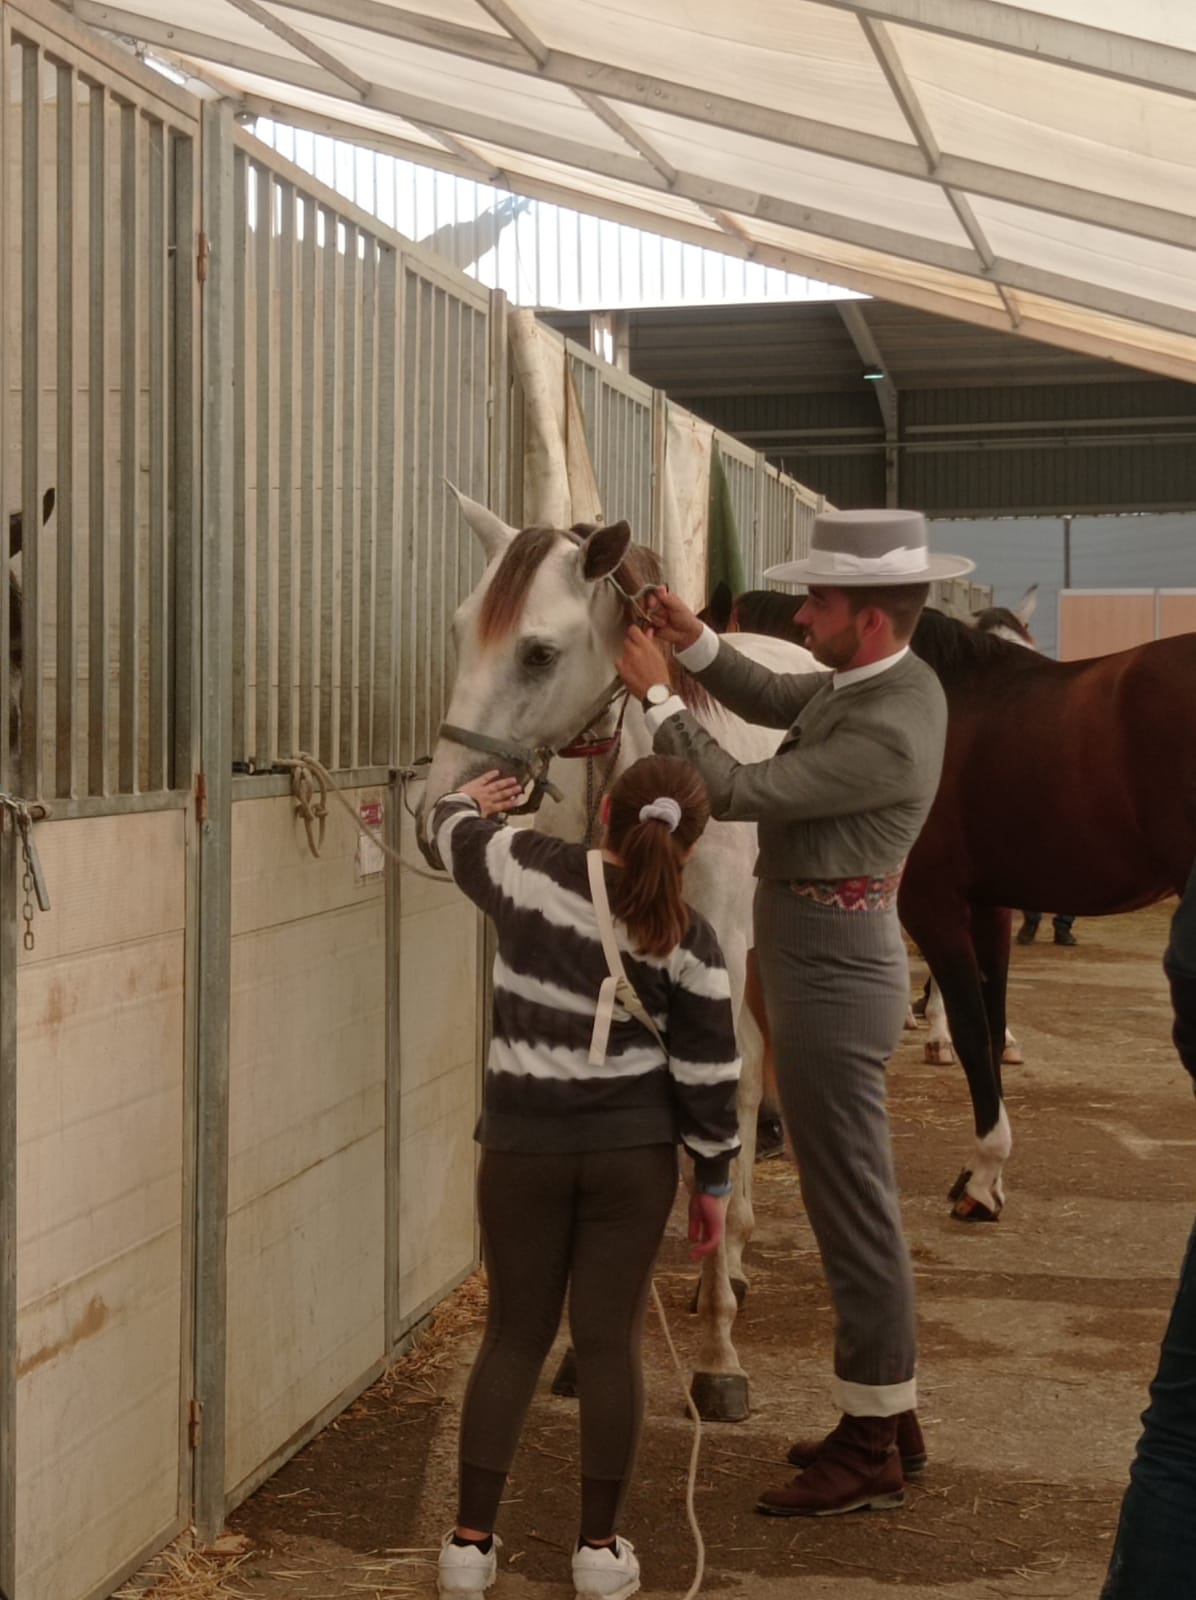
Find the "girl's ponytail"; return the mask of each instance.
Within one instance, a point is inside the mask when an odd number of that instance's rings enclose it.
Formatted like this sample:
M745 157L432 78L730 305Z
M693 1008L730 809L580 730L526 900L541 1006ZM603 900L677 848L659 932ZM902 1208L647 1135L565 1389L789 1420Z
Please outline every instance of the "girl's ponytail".
M703 782L691 764L670 756L650 756L636 763L623 774L611 792L606 844L622 860L624 868L610 894L611 911L625 924L637 949L645 955L666 956L684 937L690 918L681 892L684 858L702 833L709 818L709 802Z

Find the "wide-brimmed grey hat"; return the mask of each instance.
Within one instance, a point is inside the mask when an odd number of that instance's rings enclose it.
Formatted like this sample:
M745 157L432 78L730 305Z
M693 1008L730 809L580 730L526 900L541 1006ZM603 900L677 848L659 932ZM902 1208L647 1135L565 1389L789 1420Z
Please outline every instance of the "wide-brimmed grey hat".
M808 557L767 568L763 577L774 580L836 587L913 585L962 576L974 570L975 563L963 557L930 553L925 516L918 511L893 509L826 511L816 515Z

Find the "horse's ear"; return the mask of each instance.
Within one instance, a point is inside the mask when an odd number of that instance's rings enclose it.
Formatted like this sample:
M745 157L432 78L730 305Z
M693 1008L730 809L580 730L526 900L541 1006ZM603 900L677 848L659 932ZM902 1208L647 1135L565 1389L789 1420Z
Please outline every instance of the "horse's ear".
M608 526L599 527L582 542L578 555L583 578L591 584L613 573L623 561L631 542L631 532L629 524L623 519Z
M455 497L467 523L479 538L489 561L501 555L516 535L516 530L505 523L492 512L457 489L453 483L446 479L447 486Z
M9 552L12 557L20 553L23 546L23 513L18 511L9 514ZM42 502L42 525L47 523L53 511L56 499L56 489L52 487L45 491Z
M1037 599L1038 584L1036 583L1028 588L1019 604L1015 610L1015 614L1024 625L1028 625L1036 607Z

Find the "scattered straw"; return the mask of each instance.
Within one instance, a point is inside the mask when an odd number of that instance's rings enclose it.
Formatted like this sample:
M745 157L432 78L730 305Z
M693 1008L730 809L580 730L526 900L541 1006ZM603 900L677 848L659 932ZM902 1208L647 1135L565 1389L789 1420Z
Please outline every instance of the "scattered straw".
M424 1326L411 1350L394 1362L367 1394L381 1398L393 1398L399 1390L422 1390L430 1400L438 1395L434 1381L456 1358L459 1341L484 1319L487 1303L487 1291L484 1273L479 1270L461 1284L435 1311Z
M176 1600L246 1600L246 1592L235 1583L236 1572L251 1558L249 1552L232 1555L214 1555L178 1544L167 1548L116 1592L112 1600Z

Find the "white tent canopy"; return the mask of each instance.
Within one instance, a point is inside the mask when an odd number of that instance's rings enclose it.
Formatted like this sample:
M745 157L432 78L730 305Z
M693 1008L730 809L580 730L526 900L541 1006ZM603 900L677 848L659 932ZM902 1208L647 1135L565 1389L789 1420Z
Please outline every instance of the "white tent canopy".
M1188 0L728 0L293 0L132 0L136 10L71 0L78 18L140 42L241 101L245 113L281 119L562 204L962 320L980 323L1181 379L1196 380L1196 7Z

